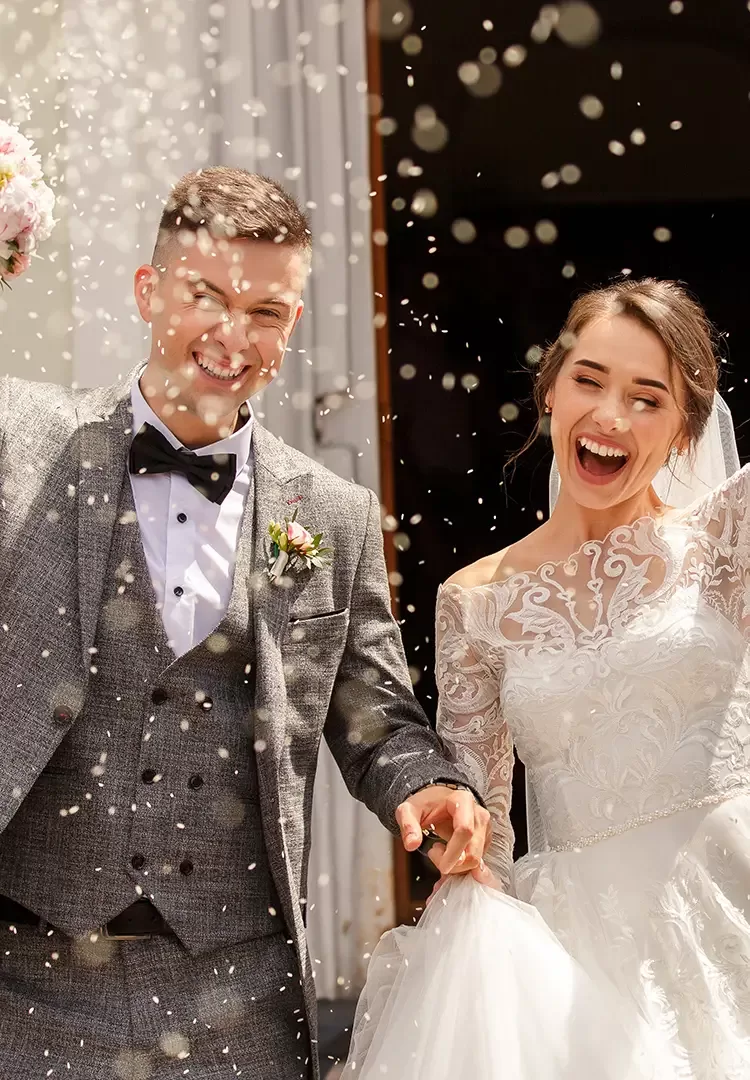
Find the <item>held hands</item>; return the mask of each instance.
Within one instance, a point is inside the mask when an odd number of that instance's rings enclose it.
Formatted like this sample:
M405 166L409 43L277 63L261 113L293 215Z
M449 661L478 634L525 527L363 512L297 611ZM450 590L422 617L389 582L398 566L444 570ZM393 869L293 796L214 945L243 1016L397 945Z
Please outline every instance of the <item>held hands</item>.
M423 843L423 830L430 829L446 842L433 845L428 856L443 876L478 871L484 866L482 857L490 842L491 832L490 814L478 803L470 791L453 789L442 785L431 785L413 794L397 808L396 817L406 851L414 851Z
M496 878L483 860L477 868L471 871L472 876L480 883L503 893L504 889L502 883ZM442 885L448 880L448 876L441 874L425 904L429 905L434 899ZM433 858L433 852L441 848L444 850L444 845L435 844L429 853L429 857L437 867L440 854Z

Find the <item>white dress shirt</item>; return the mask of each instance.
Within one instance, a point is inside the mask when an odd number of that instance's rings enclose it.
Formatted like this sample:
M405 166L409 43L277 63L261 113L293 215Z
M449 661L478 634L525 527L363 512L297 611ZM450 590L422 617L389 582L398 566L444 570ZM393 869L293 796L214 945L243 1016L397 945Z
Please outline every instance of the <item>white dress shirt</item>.
M243 426L226 438L194 451L198 456L220 453L236 454L237 470L233 488L221 504L214 503L198 492L182 474L174 473L152 475L130 474L135 507L147 563L167 637L176 656L181 656L205 639L218 625L226 612L232 588L239 532L251 482L253 413ZM183 448L179 441L154 412L144 397L136 377L131 388L134 436L146 421L160 431L174 448Z

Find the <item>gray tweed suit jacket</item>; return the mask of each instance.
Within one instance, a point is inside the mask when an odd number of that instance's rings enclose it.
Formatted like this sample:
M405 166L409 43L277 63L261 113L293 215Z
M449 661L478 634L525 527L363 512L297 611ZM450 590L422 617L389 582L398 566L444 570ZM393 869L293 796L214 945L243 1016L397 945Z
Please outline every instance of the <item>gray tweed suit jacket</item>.
M274 437L256 423L253 438L255 487L254 512L246 515L242 530L253 529L252 626L255 638L256 672L254 732L264 833L270 867L305 980L310 1023L314 1038L314 995L303 930L312 794L319 740L324 734L352 794L366 804L395 833L395 808L412 792L436 778L463 781L414 698L397 626L391 615L377 497L371 492L343 480ZM7 825L80 711L87 689L111 537L131 439L130 378L118 386L81 391L7 378L0 380L0 740L0 832ZM334 551L331 567L285 576L279 586L266 575L268 521L289 516L296 508L301 524L323 534ZM60 867L60 888L65 888L65 867Z

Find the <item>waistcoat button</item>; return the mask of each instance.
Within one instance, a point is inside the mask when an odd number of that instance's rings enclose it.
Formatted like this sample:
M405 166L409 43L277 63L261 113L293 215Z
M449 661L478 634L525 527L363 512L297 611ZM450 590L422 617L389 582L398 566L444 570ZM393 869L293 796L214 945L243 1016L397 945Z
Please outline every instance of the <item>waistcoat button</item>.
M180 863L179 868L181 874L188 876L193 873L194 866L191 860L185 859Z
M210 711L213 707L213 700L207 696L199 703L201 708L205 711Z
M175 596L182 597L184 593L184 590L182 586L176 586L173 591Z
M146 861L145 856L139 853L135 853L131 858L131 865L134 869L139 870L144 866Z
M157 770L153 769L147 769L142 772L142 779L144 783L149 784L153 784L158 774Z
M53 712L53 718L55 722L61 725L66 725L71 723L73 719L73 713L71 709L65 706L57 706Z
M169 696L168 692L164 688L156 687L152 692L152 700L154 704L158 705L162 704L168 700Z
M204 780L202 776L198 774L194 774L189 777L188 783L188 787L192 790L197 790L201 788L204 784Z
M187 515L183 512L181 512L177 514L177 519L179 523L185 523L187 520Z

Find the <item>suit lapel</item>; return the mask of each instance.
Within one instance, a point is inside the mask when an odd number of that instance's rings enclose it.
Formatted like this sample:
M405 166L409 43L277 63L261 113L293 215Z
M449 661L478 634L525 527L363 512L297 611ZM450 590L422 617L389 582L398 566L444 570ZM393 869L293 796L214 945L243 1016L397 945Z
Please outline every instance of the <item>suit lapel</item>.
M288 573L274 584L267 575L269 545L268 522L291 516L309 486L309 474L298 466L294 458L282 443L256 424L253 437L255 488L251 593L256 656L255 705L255 734L264 830L276 884L287 909L285 913L295 926L300 915L293 901L288 875L289 865L285 850L279 771L285 735L286 689L281 650L281 643L287 627L290 605L300 586L294 573Z
M79 428L80 448L78 499L78 553L79 599L84 667L87 672L91 664L91 649L94 644L114 524L116 519L123 481L127 474L126 462L130 441L130 381L126 386L99 392L104 398L101 408L86 407L84 403L76 411Z
M279 521L292 516L298 505L304 506L304 497L309 484L309 473L299 465L281 441L272 436L256 423L253 435L253 449L255 488L252 551L253 579L253 618L257 641L262 636L273 648L280 668L279 644L287 626L290 603L298 588L298 578L292 571L285 574L276 582L272 582L267 574L270 546L268 527L271 520Z

